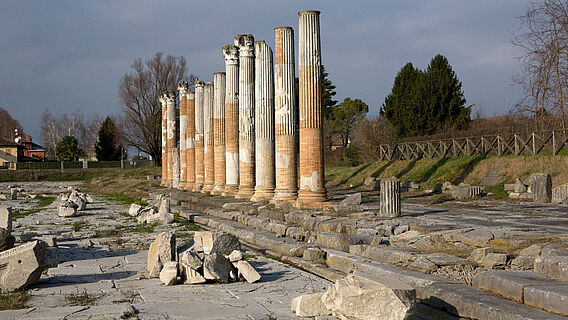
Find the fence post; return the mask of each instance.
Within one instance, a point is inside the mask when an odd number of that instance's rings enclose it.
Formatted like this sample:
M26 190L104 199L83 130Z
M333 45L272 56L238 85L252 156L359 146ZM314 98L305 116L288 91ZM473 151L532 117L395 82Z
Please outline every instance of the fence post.
M60 163L60 168L62 173L64 170L64 162L63 159Z
M552 131L552 149L553 155L556 155L557 154L556 149L556 144L555 131Z
M534 156L536 153L535 137L535 133L533 131L532 136L532 152Z

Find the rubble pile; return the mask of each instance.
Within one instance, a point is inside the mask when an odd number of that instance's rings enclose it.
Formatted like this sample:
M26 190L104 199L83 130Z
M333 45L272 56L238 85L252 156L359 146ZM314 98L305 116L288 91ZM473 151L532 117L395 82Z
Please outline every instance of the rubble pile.
M69 187L68 190L71 193L67 194L60 194L58 198L58 215L62 217L71 217L76 216L78 211L86 210L88 202L92 204L93 200L91 196L85 193L80 192L77 188Z
M138 223L142 224L145 223L152 223L169 224L174 221L174 216L171 212L171 200L169 196L163 195L158 195L156 198L156 206L151 205L143 206L135 203L131 204L128 214L133 217L137 218Z
M514 199L519 199L532 200L535 202L544 203L548 203L552 202L557 203L561 203L565 201L568 194L566 186L564 185L552 189L552 183L550 174L546 173L533 173L528 178L523 181L521 179L517 178L514 184L505 184L505 190L509 192L509 198Z
M226 283L244 280L250 283L259 281L261 276L243 257L239 240L231 234L219 232L199 231L194 234L194 242L190 247L181 251L178 257L174 233L164 232L158 235L149 248L147 266L150 277L159 277L161 282L165 285L186 284L200 284L208 282Z

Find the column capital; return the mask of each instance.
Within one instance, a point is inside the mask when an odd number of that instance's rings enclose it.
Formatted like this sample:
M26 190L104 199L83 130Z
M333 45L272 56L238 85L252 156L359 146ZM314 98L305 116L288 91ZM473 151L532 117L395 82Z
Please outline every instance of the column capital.
M187 82L185 81L183 81L178 85L177 90L179 93L180 97L184 97L187 92L188 92L189 88L189 86Z
M242 56L250 57L254 57L254 36L251 34L240 34L234 37L234 44L239 47L239 54L242 58Z
M173 103L175 100L175 93L173 92L168 92L164 94L164 97L167 103Z
M303 11L299 11L298 14L299 16L308 15L318 15L322 12L315 10L307 10Z
M239 53L239 47L235 45L224 45L222 49L222 53L224 57L226 66L227 65L238 65Z
M200 80L195 79L197 80L194 81L194 85L196 90L199 89L203 89L204 85L205 87L205 82Z
M160 103L163 106L161 107L166 107L166 102L165 95L163 94L159 96L158 99Z

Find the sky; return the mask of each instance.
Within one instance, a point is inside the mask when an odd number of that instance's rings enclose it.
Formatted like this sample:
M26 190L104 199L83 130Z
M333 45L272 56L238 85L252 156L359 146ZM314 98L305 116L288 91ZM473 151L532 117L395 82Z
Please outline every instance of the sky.
M65 0L1 0L0 5L0 105L23 125L24 131L40 141L41 114L47 110L56 115L80 110L87 116L94 114L104 116L123 112L118 97L119 78L130 71L130 66L136 58L149 59L158 52L187 57L190 72L206 81L212 81L214 72L225 71L220 47L231 43L235 34L250 33L258 40L264 40L273 48L275 26L290 26L298 30L298 10L320 10L322 60L337 91L336 100L342 101L346 97L361 99L369 105L369 116L375 116L391 89L397 72L408 62L424 70L433 56L440 54L446 56L461 81L467 105L475 104L473 113L480 112L484 117L506 114L522 96L522 92L512 84L512 77L521 70L515 58L522 53L511 44L511 39L528 4L528 0L421 0L381 0L333 1L327 0L295 1L245 0L241 1L147 0L107 0L87 1Z

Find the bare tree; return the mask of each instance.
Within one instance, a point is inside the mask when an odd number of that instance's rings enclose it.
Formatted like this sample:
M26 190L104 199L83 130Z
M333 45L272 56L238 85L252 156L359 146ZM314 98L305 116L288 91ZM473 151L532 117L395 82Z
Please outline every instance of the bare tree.
M165 56L161 53L157 53L154 57L143 62L141 58L136 59L131 66L132 71L121 78L119 88L119 95L124 114L124 141L129 145L152 156L156 163L161 163L161 106L158 100L159 95L166 91L174 91L180 81L186 80L192 84L195 78L191 73L186 79L187 69L187 63L184 57L177 57L170 55Z
M15 129L17 129L19 134L23 134L23 130L21 125L19 121L11 117L7 110L0 108L0 137L9 140L14 141L15 137Z

